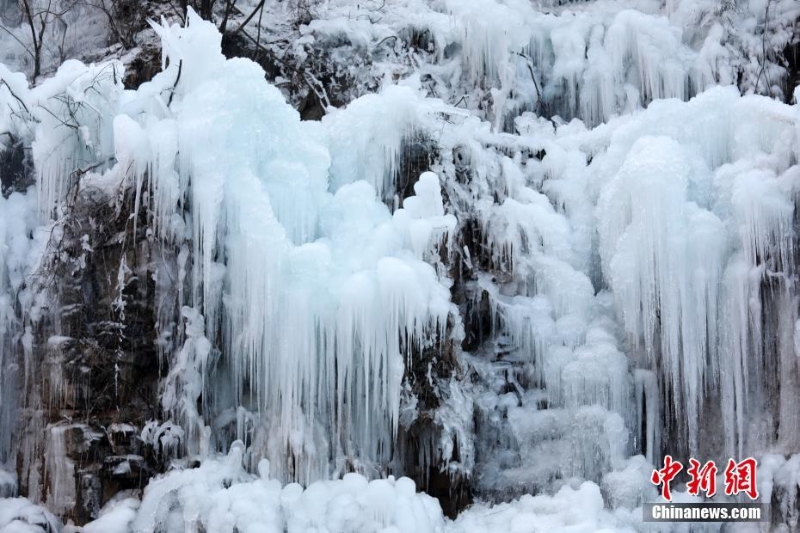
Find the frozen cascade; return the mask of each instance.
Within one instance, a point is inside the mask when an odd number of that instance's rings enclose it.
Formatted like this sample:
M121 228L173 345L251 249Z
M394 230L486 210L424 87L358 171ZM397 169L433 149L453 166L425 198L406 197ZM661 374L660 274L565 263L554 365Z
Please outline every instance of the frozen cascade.
M642 137L631 147L622 166L599 198L598 211L601 255L609 284L618 300L625 329L635 341L643 340L649 366L655 366L657 360L662 373L669 377L669 387L675 399L666 405L675 407L674 417L687 420L690 452L695 456L698 451L698 419L708 348L716 345L714 330L724 238L722 223L716 216L687 201L686 192L694 165L676 141L666 138Z
M731 83L726 63L717 59L721 30L709 32L700 54L682 43L680 30L666 19L632 9L568 11L557 16L542 11L530 3L487 0L465 2L447 1L448 10L458 18L466 72L471 82L478 84L487 78L499 85L492 92L496 108L495 125L502 126L506 113L518 113L519 109L536 110L529 104L543 98L551 111L566 117L579 116L590 125L598 124L625 110L635 109L653 100L665 98L685 98L721 81ZM540 76L538 81L520 79Z
M0 497L23 493L63 518L90 508L86 533L177 530L218 532L340 530L445 531L518 530L527 519L548 530L569 525L581 530L637 528L641 504L656 497L648 475L666 452L681 458L759 457L765 501L782 521L795 516L800 424L795 230L800 116L796 107L736 90L722 26L689 43L675 24L685 6L665 14L645 1L638 9L539 10L520 0L420 3L409 0L430 40L418 72L396 79L386 70L380 90L327 112L320 122L303 121L257 64L223 57L218 30L190 11L187 25L152 24L163 46L161 73L135 90L124 90L120 61L88 66L72 60L34 88L0 64L0 129L29 142L36 184L0 199ZM102 335L118 334L141 313L131 287L152 297L158 389L152 418L140 427L114 423L99 430L80 415L92 399L89 363L70 364L75 352L97 348L72 336L72 305L49 276L81 276L96 255L109 264L90 274L108 281ZM355 37L332 0L333 17L308 24L303 39L385 40L399 21L358 23ZM104 465L119 492L102 510L84 460L105 440L124 450ZM52 516L24 499L0 499L0 527L50 523ZM454 492L464 483L479 503L451 522L427 491ZM106 361L109 391L126 386L122 350ZM119 480L157 474L136 465L156 463L158 474L141 494ZM426 151L423 164L408 162L411 141ZM98 228L100 217L119 218L123 225ZM106 211L81 219L84 206ZM452 95L467 90L466 109Z
M203 428L214 414L241 405L256 415L254 426L236 429L250 440L253 460L268 457L279 478L305 481L328 478L330 457L382 464L392 457L392 438L397 429L404 345L422 345L429 334L443 335L450 308L447 290L438 282L435 270L420 259L430 243L443 243L455 220L443 213L436 175L424 175L416 187L418 196L392 215L375 197L375 188L332 171L337 187L329 193L327 169L331 162L317 124L301 122L279 93L261 81L263 74L252 62L224 59L219 51L220 35L197 18L191 18L188 29L159 27L169 67L152 84L169 83L180 67L181 83L175 88L174 117L138 124L123 115L115 120L115 142L137 150L124 156L146 171L155 191L154 201L165 218L156 222L163 240L171 238L170 221L182 200L193 206L185 232L190 238L192 263L188 267L192 290L185 300L186 340L173 371L180 385L168 377L163 406L190 431L185 441L190 455L200 452ZM147 144L145 131L152 131L176 152ZM216 387L207 379L212 369L232 379ZM207 410L201 414L193 407L202 395ZM178 173L162 162L178 159ZM212 352L217 345L227 356ZM128 106L146 105L134 99Z
M40 112L58 122L66 115L80 125L78 139L46 120L39 121L33 158L41 164L37 193L6 199L9 223L20 224L18 204L39 196L41 216L66 210L76 187L113 189L121 184L135 189L135 208L152 203L154 238L182 249L178 257L191 258L178 272L189 288L176 294L184 319L182 340L164 382L162 409L183 427L181 445L190 456L207 453L210 445L226 448L228 436L244 436L253 465L262 457L269 458L279 479L306 481L328 478L335 468L376 469L391 460L398 419L401 380L410 346L426 347L434 337L444 342L448 317L452 312L448 291L425 259L446 244L456 219L444 213L437 175L425 173L415 186L416 194L392 214L378 199L373 186L333 167L319 124L301 122L276 89L263 83L263 71L248 60L224 60L217 31L194 14L186 28L157 26L164 48L166 70L136 93L122 93L116 65L79 68L68 62L46 86L31 90L28 105L35 110L40 97L49 104L55 91L57 104ZM108 172L63 172L74 165L75 151L91 149L95 158L110 162ZM235 428L212 435L219 440L209 443L211 425L231 409L245 409ZM8 259L10 295L21 282L18 252ZM13 227L8 247L30 246L27 240L13 241L30 229ZM382 186L382 164L368 168L375 187ZM65 495L53 493L45 498L57 505L75 503ZM83 184L57 182L59 176L85 180ZM45 136L49 128L59 129L58 139ZM162 94L168 93L172 104L165 108ZM4 305L4 323L14 315ZM104 106L87 99L97 93ZM66 97L52 89L60 83ZM62 441L49 439L51 449ZM228 379L208 379L212 373ZM126 275L120 264L121 284Z

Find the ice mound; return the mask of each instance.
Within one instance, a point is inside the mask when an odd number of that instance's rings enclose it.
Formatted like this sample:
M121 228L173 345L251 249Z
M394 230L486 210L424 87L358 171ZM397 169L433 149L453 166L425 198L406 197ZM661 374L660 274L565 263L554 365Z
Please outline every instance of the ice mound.
M208 533L263 533L331 531L426 533L440 533L444 531L445 521L437 501L427 495L417 493L414 482L407 478L370 480L358 474L347 474L340 480L315 482L304 488L296 483L284 485L269 476L269 465L265 459L258 466L258 475L248 474L243 467L244 445L237 440L227 456L204 461L198 468L173 471L152 481L146 489L141 504L135 500L123 500L110 504L98 519L83 528L84 533L141 533L159 531L204 531Z

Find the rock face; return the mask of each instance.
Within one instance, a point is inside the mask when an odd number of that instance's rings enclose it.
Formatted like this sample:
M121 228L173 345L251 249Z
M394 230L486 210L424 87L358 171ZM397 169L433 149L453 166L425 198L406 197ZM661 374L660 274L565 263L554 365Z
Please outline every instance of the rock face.
M10 147L0 153L0 184L3 196L7 197L12 191L21 192L31 185L33 180L32 175L31 162L25 158L24 144L8 133L3 141L9 141Z
M17 461L20 493L44 502L64 517L81 524L97 517L100 507L121 490L141 490L151 476L163 467L154 449L140 439L146 421L159 417L158 389L163 363L159 360L155 329L157 308L153 277L164 252L147 237L147 226L142 223L134 234L134 221L127 207L114 208L114 202L97 190L79 195L55 231L60 232L48 245L48 258L39 275L53 303L32 333L31 352L19 350L19 365L29 372L18 384L22 403ZM118 206L131 206L130 191L123 191Z

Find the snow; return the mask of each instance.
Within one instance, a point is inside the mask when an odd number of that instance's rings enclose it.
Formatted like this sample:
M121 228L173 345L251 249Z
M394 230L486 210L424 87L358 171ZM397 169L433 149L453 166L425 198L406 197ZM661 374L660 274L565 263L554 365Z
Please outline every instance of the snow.
M131 523L134 519L137 511L140 506L139 500L132 498L127 498L122 500L110 503L104 508L100 517L85 525L82 529L82 533L106 533L127 532Z
M5 498L9 498L15 495L17 491L17 480L15 474L5 469L0 469L0 497Z
M461 515L454 525L452 531L477 532L508 531L515 533L531 531L560 531L591 532L611 530L615 522L612 516L603 509L603 499L598 486L589 482L585 482L576 488L565 486L554 497L526 495L517 502L498 505L491 509L473 509Z
M148 484L140 505L136 500L124 500L110 505L99 519L84 528L84 533L102 532L106 533L151 532L164 525L173 530L199 527L210 533L237 532L310 532L325 528L331 531L384 531L436 533L444 531L445 522L437 501L426 495L416 493L414 482L407 478L369 481L359 474L347 474L340 480L315 482L304 488L296 483L284 485L269 476L269 464L263 459L258 466L258 475L248 474L243 467L244 444L236 440L227 456L205 461L196 469L172 472Z
M272 532L309 533L323 529L329 531L376 531L406 533L453 533L507 530L528 532L534 523L537 531L633 531L625 526L626 516L619 517L604 509L600 488L591 482L564 487L553 496L525 496L517 501L492 507L481 505L470 508L454 521L444 518L438 502L430 496L417 492L414 481L404 477L370 480L359 474L351 473L338 480L318 481L305 488L295 483L284 485L269 476L269 466L265 459L258 464L258 474L247 474L242 465L244 445L236 440L227 456L205 460L198 468L171 472L154 480L147 486L141 503L133 499L125 499L109 504L98 519L83 528L83 533L105 533L152 532L163 526L175 531L200 528L209 533L224 533L234 531L266 533Z
M0 498L0 530L4 533L40 533L49 531L60 533L62 529L62 524L52 513L24 498Z

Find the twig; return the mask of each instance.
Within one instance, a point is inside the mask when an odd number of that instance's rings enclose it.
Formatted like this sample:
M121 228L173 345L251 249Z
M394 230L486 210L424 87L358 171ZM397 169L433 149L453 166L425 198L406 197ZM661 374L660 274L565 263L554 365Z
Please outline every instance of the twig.
M274 55L270 50L266 48L247 32L243 30L240 32L257 47L256 48L271 56L272 59L286 66L286 61ZM268 42L270 44L287 41L287 39L279 39L274 41Z
M541 111L545 116L553 125L555 127L557 126L556 122L553 120L545 103L542 97L542 93L534 73L532 61L530 57L520 52L517 52L518 55L526 59L526 63L536 90L537 92L537 105L539 106Z
M219 28L220 33L224 34L226 32L228 19L235 8L236 0L227 0L225 9L223 13L223 17L220 23Z
M770 88L770 84L769 75L766 69L767 56L766 52L767 44L767 33L769 22L769 11L772 0L767 0L765 11L765 16L764 27L762 35L762 56L761 67L758 74L755 85L755 91L757 92L762 73L764 74L767 85L766 95L769 96Z
M70 124L61 119L46 107L42 105L43 106L38 106L42 109L46 111L58 121L63 125L71 128L77 130L79 129L79 126L74 124Z
M232 35L235 35L242 31L244 28L252 19L259 10L262 9L265 3L265 0L260 0L259 4L255 8L240 26L234 31Z
M178 18L178 19L182 25L185 25L186 21L185 13L182 13L176 8L172 2L169 2L167 5L169 6Z
M79 168L74 170L70 175L70 178L79 177L83 176L83 175L93 171L103 165L116 161L116 158L113 156L104 161L101 161L84 169Z
M373 52L385 42L390 39L394 39L396 44L398 37L394 35L391 35L386 37L377 43L373 48Z
M260 37L262 26L261 27L262 21L263 13L265 2L261 2L261 7L259 13L256 41L260 43Z
M21 98L15 94L8 83L4 80L0 79L0 84L5 85L7 89L11 95L13 97L19 102L28 114L29 115L31 115L29 108L27 106Z
M181 76L182 68L182 58L179 62L179 64L177 76L168 101L167 106L168 107L170 106L174 96L177 85L179 82Z
M332 107L324 87L318 79L308 72L303 72L302 76L304 80L317 97L322 105L325 112L327 114L329 108ZM319 87L318 88L314 86L315 84Z
M72 193L72 205L76 205L78 200L78 196L81 191L80 182L80 178L84 175L104 165L112 162L116 162L116 158L113 156L104 161L101 161L84 169L78 168L71 172L69 176L70 181L72 184L67 194L67 197ZM74 195L72 192L73 188L74 190Z
M18 43L23 47L24 51L28 53L33 58L35 58L33 52L29 48L29 46L24 43L15 35L7 28L2 24L0 24L0 28L6 32Z

